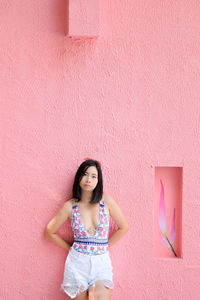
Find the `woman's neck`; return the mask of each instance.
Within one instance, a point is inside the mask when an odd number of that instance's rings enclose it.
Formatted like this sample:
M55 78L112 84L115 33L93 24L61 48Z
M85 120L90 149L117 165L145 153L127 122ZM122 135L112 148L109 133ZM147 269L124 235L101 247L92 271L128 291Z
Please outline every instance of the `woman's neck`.
M82 191L81 196L81 202L83 202L87 204L89 204L92 198L93 192L86 191Z

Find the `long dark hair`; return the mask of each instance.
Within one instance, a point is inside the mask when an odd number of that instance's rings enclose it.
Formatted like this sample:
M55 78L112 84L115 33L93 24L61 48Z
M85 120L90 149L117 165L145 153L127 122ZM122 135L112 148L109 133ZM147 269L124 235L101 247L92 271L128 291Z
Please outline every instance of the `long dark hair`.
M94 166L97 168L98 174L98 181L97 185L93 191L92 199L91 199L90 203L97 203L102 199L103 191L103 183L102 172L100 163L96 160L91 159L87 159L80 165L76 173L73 185L73 198L77 199L79 202L81 199L81 188L79 184L83 176L86 171L90 166Z

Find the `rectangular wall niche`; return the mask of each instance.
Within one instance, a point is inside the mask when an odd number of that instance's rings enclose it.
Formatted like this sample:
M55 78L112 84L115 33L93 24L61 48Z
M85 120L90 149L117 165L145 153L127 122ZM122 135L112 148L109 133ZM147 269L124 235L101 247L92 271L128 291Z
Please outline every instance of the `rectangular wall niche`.
M155 184L154 207L154 251L154 257L171 258L182 258L182 167L155 167Z

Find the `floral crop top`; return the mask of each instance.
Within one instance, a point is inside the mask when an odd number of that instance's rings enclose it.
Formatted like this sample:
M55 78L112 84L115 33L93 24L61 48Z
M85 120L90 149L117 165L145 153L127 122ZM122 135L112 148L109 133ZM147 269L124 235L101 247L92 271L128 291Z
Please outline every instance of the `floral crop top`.
M109 217L106 211L106 210L103 197L99 203L99 222L96 229L86 230L82 221L78 206L76 202L74 203L73 201L72 214L72 218L71 223L74 235L74 242L72 246L75 250L84 254L93 255L98 255L107 252L108 248L108 244L109 222ZM92 237L88 232L91 231L95 231L95 233Z

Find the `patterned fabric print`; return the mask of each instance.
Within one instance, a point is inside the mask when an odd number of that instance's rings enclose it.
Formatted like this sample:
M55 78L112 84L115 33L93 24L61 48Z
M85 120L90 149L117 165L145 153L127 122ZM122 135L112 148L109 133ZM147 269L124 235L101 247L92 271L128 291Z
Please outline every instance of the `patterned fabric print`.
M81 217L78 206L77 204L74 205L72 209L72 219L71 223L74 235L74 242L72 246L74 249L84 254L93 255L97 255L105 253L108 249L108 243L109 221L109 217L106 211L104 203L103 204L99 203L99 222L97 228L96 228L94 236L91 236L85 228L83 223Z

